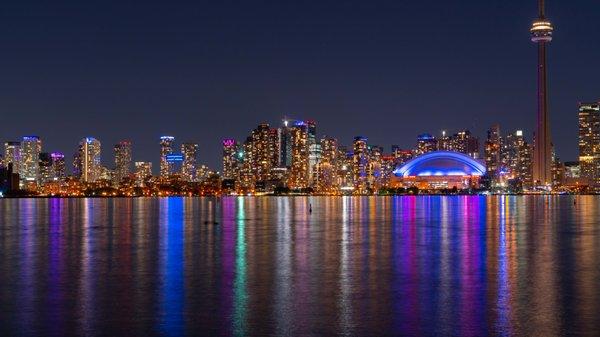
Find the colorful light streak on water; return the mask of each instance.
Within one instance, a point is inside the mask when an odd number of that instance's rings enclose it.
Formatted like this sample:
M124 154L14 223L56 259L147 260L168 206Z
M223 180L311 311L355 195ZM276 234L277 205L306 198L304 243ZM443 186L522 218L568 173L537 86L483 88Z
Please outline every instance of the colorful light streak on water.
M579 196L575 206L572 197L412 197L270 198L60 199L0 200L0 335L118 335L171 336L203 334L232 336L297 335L535 335L592 334L600 329L600 282L600 228L598 222L600 198Z

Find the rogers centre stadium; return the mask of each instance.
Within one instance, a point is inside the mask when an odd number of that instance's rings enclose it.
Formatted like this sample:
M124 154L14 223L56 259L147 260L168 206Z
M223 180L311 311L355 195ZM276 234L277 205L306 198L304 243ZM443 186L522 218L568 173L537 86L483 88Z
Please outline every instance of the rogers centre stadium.
M432 189L451 188L455 187L459 189L475 188L479 186L480 179L486 172L486 168L483 163L462 153L446 151L434 151L419 156L394 169L394 177L392 182L392 186L397 187L411 187L415 186L421 189Z

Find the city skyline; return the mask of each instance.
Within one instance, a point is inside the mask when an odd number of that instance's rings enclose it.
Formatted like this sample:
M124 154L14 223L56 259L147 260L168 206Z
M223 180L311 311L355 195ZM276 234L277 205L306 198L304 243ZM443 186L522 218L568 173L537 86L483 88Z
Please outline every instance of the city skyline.
M248 126L263 121L274 123L283 115L319 120L320 128L346 142L358 134L367 135L376 145L413 144L413 128L437 135L442 130L470 129L482 140L489 125L500 123L505 130L523 129L527 138L532 139L535 117L535 50L523 36L536 12L535 2L483 4L468 1L460 4L398 4L383 2L374 7L364 3L361 12L351 5L325 4L319 7L292 5L266 6L267 14L297 10L296 20L277 22L260 17L243 17L243 8L235 8L229 15L251 26L246 35L232 30L225 36L190 21L177 25L175 18L191 19L199 13L191 8L165 8L164 32L186 32L183 37L215 38L210 44L217 54L205 56L198 45L190 45L157 33L150 47L118 43L117 33L132 41L142 37L139 31L121 22L133 14L134 9L119 11L105 34L79 21L58 22L62 15L43 7L38 11L49 14L40 20L50 29L48 35L38 31L37 26L23 27L31 19L18 16L19 4L14 4L3 14L1 26L13 30L21 42L7 41L4 57L6 68L0 109L5 120L0 127L2 140L19 140L22 135L35 134L45 140L46 147L65 151L82 138L92 134L106 144L115 144L124 138L132 140L136 160L155 162L155 138L168 133L199 144L199 157L210 166L217 167L220 162L219 139L226 137L240 138ZM600 30L597 21L586 19L597 5L591 1L549 2L547 6L557 30L549 59L552 135L557 151L565 161L578 158L576 116L578 102L598 101L600 92L594 79L600 75L595 63L600 52L588 43ZM108 46L102 59L87 54L77 43L84 33L94 41L105 41ZM74 49L66 58L70 63L59 62L47 47L66 29L79 25L82 30L65 35L55 47L60 51ZM431 21L445 19L444 35L423 27L419 21L426 12ZM152 62L167 46L174 48L169 60L181 60L182 66ZM92 14L84 8L74 8L75 14L86 13L94 23L110 24L102 10ZM140 30L149 29L150 10L140 9ZM233 63L233 49L252 56L244 63ZM44 61L25 55L34 42L39 48ZM290 55L300 45L316 51L317 55ZM442 48L443 57L431 64L432 44ZM138 56L139 64L116 58L117 52ZM311 29L315 24L330 33L319 39ZM215 5L207 10L223 17L226 8ZM284 31L299 27L297 36L288 37ZM214 68L218 53L225 57L221 66ZM361 61L366 56L378 59L377 64ZM162 70L155 72L145 71L152 65ZM260 43L253 47L246 43L253 39ZM281 49L264 47L276 42ZM105 70L101 74L94 69L94 64ZM258 22L267 22L267 27L252 25ZM338 9L346 10L343 15L334 15ZM451 40L454 47L449 52L447 42ZM360 13L362 21L351 20ZM267 31L274 32L271 37L263 35Z

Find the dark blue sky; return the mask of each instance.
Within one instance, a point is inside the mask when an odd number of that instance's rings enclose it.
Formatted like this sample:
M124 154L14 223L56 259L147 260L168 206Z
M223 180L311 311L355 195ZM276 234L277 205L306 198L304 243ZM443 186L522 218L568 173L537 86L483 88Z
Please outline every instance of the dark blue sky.
M242 139L260 122L278 124L283 115L317 120L319 135L332 135L348 145L356 134L367 136L372 144L413 147L417 133L468 128L483 138L491 123L500 123L503 132L523 128L530 140L535 116L535 45L529 41L528 29L536 13L536 0L454 1L219 1L159 2L149 1L5 2L0 12L0 141L15 139L30 133L42 136L45 151L61 150L71 157L80 138L91 135L103 141L103 162L112 164L112 145L123 138L134 142L134 160L151 160L157 165L159 135L173 134L177 141L197 141L200 145L200 161L220 168L220 139L227 137ZM600 3L596 0L547 1L547 14L557 28L549 50L551 129L559 156L569 161L577 157L577 101L600 100Z

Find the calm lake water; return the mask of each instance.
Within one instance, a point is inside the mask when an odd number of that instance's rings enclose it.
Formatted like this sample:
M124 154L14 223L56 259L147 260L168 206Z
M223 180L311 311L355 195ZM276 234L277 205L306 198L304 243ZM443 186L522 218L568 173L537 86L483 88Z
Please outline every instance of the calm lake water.
M600 331L600 198L591 196L421 197L275 197L84 199L0 199L0 336L31 335L57 336L76 335L131 336L178 335L269 336L503 335L598 335Z

